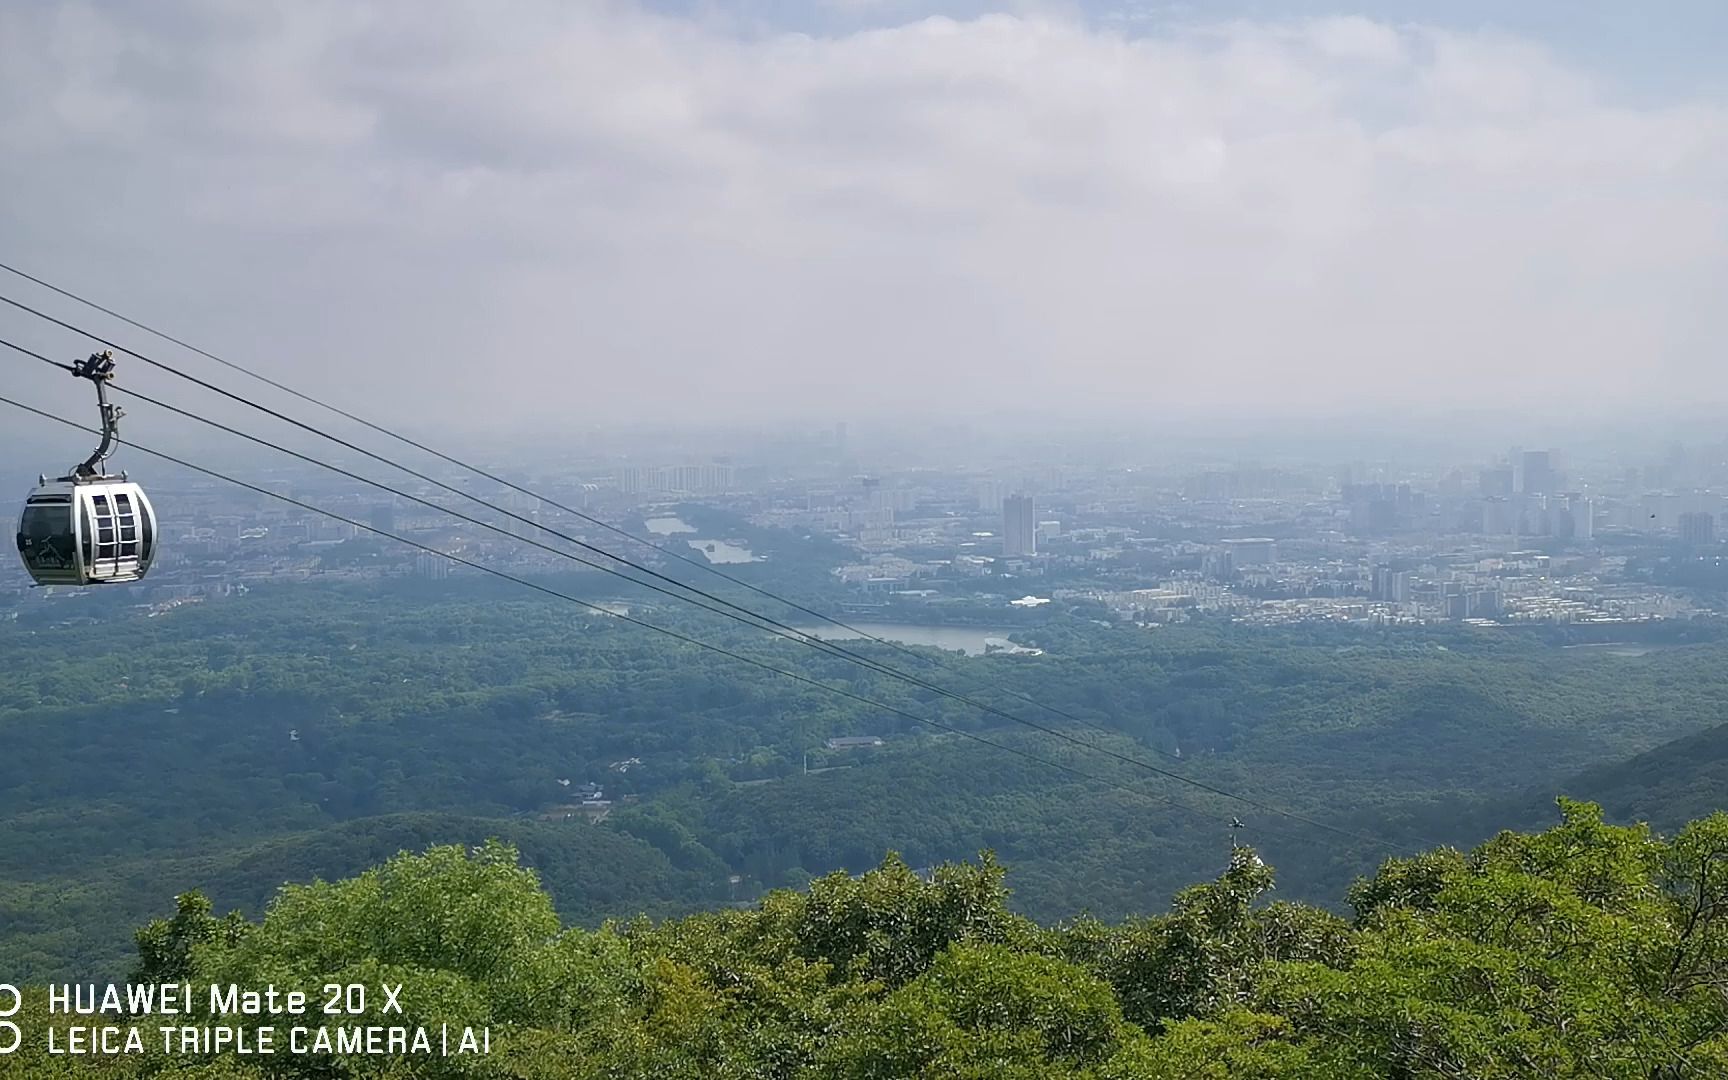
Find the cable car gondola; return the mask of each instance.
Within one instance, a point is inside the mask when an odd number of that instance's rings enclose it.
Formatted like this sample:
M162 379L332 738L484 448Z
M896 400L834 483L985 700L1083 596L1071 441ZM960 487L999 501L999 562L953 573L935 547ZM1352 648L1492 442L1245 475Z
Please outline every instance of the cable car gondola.
M68 474L51 482L44 475L26 500L17 534L17 546L26 569L37 585L84 585L138 581L145 575L155 555L158 531L153 509L142 488L122 474L110 476L102 468L118 437L117 425L123 410L107 401L107 385L113 378L114 361L110 352L103 352L71 366L73 375L91 380L96 387L102 422L102 441L92 455Z

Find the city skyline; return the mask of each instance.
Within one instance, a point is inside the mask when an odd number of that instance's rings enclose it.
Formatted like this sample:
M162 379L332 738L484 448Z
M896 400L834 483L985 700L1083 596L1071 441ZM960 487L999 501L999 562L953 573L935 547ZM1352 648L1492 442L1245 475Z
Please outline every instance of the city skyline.
M453 517L434 505L445 483L434 476L392 491L286 463L251 477L263 490L306 502L336 517L193 475L162 471L150 480L164 506L160 564L131 596L161 611L191 600L225 598L254 584L413 580L432 588L486 566L529 575L578 573L542 540L587 537L613 547L621 529L649 540L662 560L706 561L777 579L794 566L843 612L922 625L956 617L1008 619L1048 604L1089 605L1125 625L1157 626L1199 618L1267 625L1331 622L1373 626L1454 622L1488 628L1529 623L1611 626L1720 618L1728 501L1728 440L1606 460L1562 446L1511 445L1464 462L1432 461L1412 471L1360 459L1262 464L1197 461L1062 463L1033 459L974 466L872 462L848 423L808 430L802 452L708 454L671 445L622 453L613 448L563 460L503 461L497 467L538 494L480 485L476 503ZM34 594L13 572L0 576L0 596L23 606L57 602L52 589ZM599 596L636 604L630 587L606 580Z

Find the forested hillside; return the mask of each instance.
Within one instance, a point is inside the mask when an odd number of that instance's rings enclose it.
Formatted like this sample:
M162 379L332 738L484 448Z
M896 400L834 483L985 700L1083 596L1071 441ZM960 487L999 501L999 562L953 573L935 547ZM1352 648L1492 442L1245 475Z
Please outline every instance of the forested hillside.
M1613 820L1646 821L1660 828L1673 828L1690 819L1709 814L1728 804L1728 723L1675 740L1624 761L1609 761L1588 769L1563 783L1564 790L1599 803ZM1520 815L1498 806L1502 821L1512 821L1516 817L1532 820L1537 812L1538 793L1532 792L1524 800Z
M182 890L198 887L252 913L282 881L351 874L399 848L501 835L520 845L568 920L590 926L609 915L697 910L874 864L892 847L918 868L992 848L1016 868L1015 910L1049 922L1087 911L1112 920L1156 910L1216 864L1232 815L1246 818L1242 836L1282 869L1284 894L1328 905L1388 853L1477 842L1504 824L1525 824L1584 772L1717 727L1728 713L1728 646L1708 642L1630 658L1570 649L1518 632L1426 629L1383 633L1197 627L1147 631L1045 613L1024 633L1045 655L971 658L928 650L926 666L872 644L857 646L1010 713L1341 830L1331 832L1211 795L832 658L670 609L642 613L870 698L1082 771L1078 777L595 615L464 584L456 594L291 585L155 613L127 609L110 597L55 600L0 624L0 968L22 979L114 976L126 961L128 929ZM1659 783L1640 800L1607 805L1668 823L1717 809L1707 785L1691 784L1668 809ZM825 738L880 735L877 749L829 751ZM588 784L603 789L604 812L574 806ZM1046 714L1017 693L1062 710Z
M42 972L66 972L71 977L109 977L120 973L124 928L148 915L162 900L196 883L221 908L258 912L284 883L350 877L402 850L419 850L435 844L477 844L494 837L513 843L558 900L560 911L573 922L589 926L622 912L668 913L688 910L714 892L702 877L676 868L649 844L611 830L514 819L481 819L448 814L377 815L285 835L261 828L259 841L167 855L140 853L95 856L58 874L32 874L22 867L0 882L0 924L6 934L6 971L18 978L39 977Z
M218 917L201 895L182 896L177 913L140 930L137 980L318 990L323 984L400 986L398 1012L376 1002L344 1023L487 1030L490 1054L462 1057L393 1054L165 1055L159 1046L125 1058L50 1057L44 993L33 991L20 1023L36 1035L18 1056L0 1059L0 1077L310 1077L679 1078L1085 1078L1089 1080L1505 1077L1706 1078L1728 1069L1728 813L1689 825L1671 838L1603 824L1594 805L1562 803L1563 823L1539 835L1503 834L1467 855L1447 849L1387 862L1348 891L1343 915L1274 899L1274 872L1250 848L1233 851L1217 880L1182 890L1166 914L1111 923L1085 919L1041 926L1010 909L1008 873L993 858L940 868L925 882L894 856L864 876L826 875L803 892L773 892L749 909L563 931L550 898L503 844L405 854L352 880L284 888L260 921Z

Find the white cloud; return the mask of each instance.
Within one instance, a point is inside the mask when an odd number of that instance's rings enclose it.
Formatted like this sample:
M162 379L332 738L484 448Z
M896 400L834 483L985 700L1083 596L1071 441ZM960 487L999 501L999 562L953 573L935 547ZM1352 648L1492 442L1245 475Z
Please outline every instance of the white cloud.
M1723 293L1728 196L1728 113L1719 101L1625 108L1533 42L1344 18L1191 28L1135 38L1056 15L931 18L839 36L747 35L611 4L295 0L238 6L186 0L152 5L14 5L0 13L0 132L5 254L326 390L386 391L389 356L443 377L406 400L467 422L484 394L504 413L591 409L607 416L817 408L827 415L938 404L1098 407L1155 417L1174 408L1332 408L1340 404L1624 400L1626 396L1722 394L1728 377L1716 362L1728 315L1700 299ZM567 371L575 385L551 391L534 372Z

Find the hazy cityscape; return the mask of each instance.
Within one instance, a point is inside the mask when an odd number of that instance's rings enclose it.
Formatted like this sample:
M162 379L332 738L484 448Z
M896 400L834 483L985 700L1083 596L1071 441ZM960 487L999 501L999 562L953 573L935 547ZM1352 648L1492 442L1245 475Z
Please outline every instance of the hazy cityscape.
M1209 0L14 0L0 5L0 485L13 503L16 555L0 559L0 1080L1723 1080L1728 1077L1728 9L1723 0Z
M169 480L174 515L149 582L127 587L140 605L157 607L267 582L458 578L479 572L443 554L525 575L569 570L561 554L520 541L567 547L538 526L606 547L621 541L582 514L735 572L776 558L752 551L752 533L834 541L823 592L854 618L938 625L962 609L964 622L993 607L1010 629L1016 611L1051 602L1092 604L1105 619L1154 627L1208 616L1255 624L1330 622L1377 626L1449 621L1486 627L1514 623L1608 624L1713 618L1727 613L1723 515L1728 509L1728 453L1723 444L1674 447L1641 460L1572 458L1564 448L1519 447L1419 470L1364 461L1139 465L878 466L849 445L848 425L842 422L803 436L803 446L740 454L576 458L554 467L506 463L503 478L545 495L544 501L485 481L460 480L460 489L503 509L490 510L414 478L385 480L428 505L313 470L267 469L262 487L350 519L351 524L205 478ZM67 602L77 590L27 591L21 572L9 565L0 584L8 606ZM681 506L710 510L708 532L679 518ZM441 503L480 522L463 522L433 507ZM417 548L379 537L366 526L409 540Z

